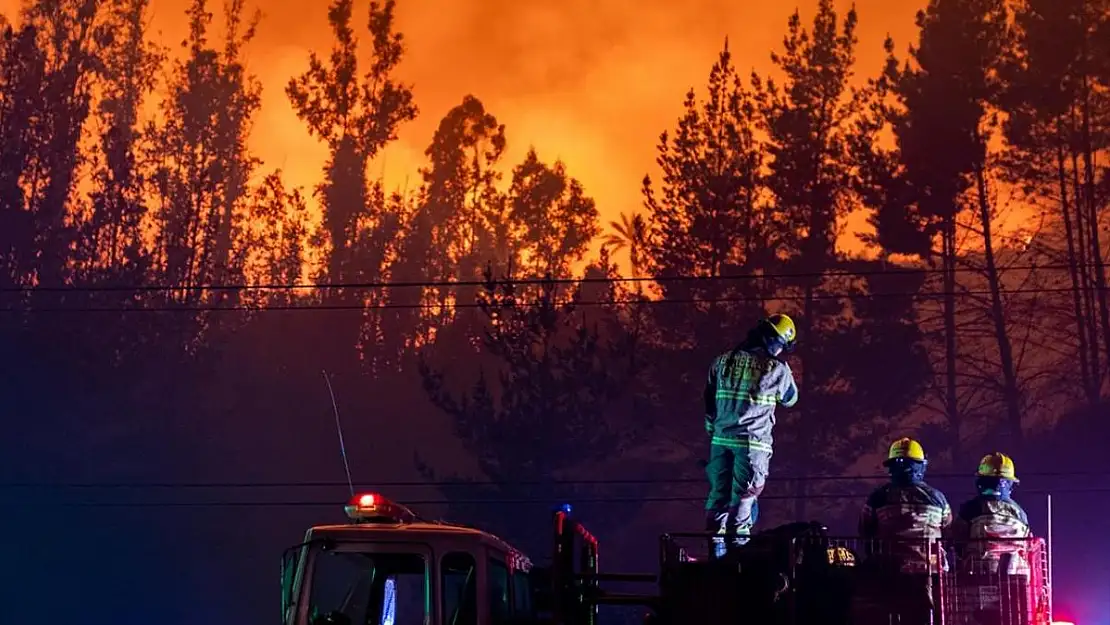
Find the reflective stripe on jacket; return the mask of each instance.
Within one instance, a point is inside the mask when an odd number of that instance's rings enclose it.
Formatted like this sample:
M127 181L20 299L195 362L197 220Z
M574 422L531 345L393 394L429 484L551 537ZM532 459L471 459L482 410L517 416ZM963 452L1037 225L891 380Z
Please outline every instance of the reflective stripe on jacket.
M861 536L875 540L868 548L872 554L885 556L894 560L899 571L911 573L947 571L947 560L938 540L952 521L952 512L945 496L939 491L922 482L913 484L887 484L875 490L868 498L861 512L860 525Z
M1027 540L1031 534L1026 513L1013 499L989 495L980 495L963 504L960 508L953 534L966 558L988 563L986 570L993 572L997 571L999 563L1006 554L1010 554L1008 572L1015 573L1027 571ZM975 566L973 562L968 562L968 566Z
M715 359L710 369L704 393L706 428L712 435L712 444L738 448L748 448L771 452L773 443L772 431L776 421L775 410L778 403L790 408L798 401L798 389L788 364L763 353L738 349L724 354Z

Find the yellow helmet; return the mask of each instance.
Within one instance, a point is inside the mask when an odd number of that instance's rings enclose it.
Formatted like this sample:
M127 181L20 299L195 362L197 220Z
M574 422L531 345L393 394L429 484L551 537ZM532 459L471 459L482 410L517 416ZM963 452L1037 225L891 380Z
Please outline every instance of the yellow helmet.
M884 464L888 464L894 460L902 458L915 461L924 462L926 461L924 450L920 443L908 437L903 437L893 442L889 448L888 457Z
M983 477L995 477L1009 480L1015 483L1020 482L1016 477L1013 460L1008 456L999 452L994 452L983 457L980 461L976 476Z
M774 314L765 319L765 323L769 326L775 335L788 345L794 343L797 338L797 332L795 323L792 318L785 314Z

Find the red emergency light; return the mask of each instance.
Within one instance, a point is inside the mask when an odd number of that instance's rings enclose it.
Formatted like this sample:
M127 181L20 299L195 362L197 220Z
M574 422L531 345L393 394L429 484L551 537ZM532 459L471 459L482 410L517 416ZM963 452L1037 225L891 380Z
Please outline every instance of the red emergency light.
M364 493L353 496L345 507L347 517L356 522L407 523L414 521L416 516L407 508L391 501L377 493Z

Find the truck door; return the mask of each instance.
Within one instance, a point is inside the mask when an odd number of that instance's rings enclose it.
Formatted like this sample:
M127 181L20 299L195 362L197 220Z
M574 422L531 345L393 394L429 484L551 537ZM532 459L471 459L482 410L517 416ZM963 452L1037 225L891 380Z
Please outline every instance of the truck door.
M487 559L487 590L489 615L487 622L491 625L510 625L513 619L511 580L510 569L506 563L503 555L491 551Z
M528 573L522 570L518 569L513 571L512 581L513 593L513 611L514 615L517 619L526 618L530 619L536 616L532 601L533 595L532 580Z
M453 551L443 555L440 560L440 622L444 625L478 625L480 579L477 562L473 554L465 551Z

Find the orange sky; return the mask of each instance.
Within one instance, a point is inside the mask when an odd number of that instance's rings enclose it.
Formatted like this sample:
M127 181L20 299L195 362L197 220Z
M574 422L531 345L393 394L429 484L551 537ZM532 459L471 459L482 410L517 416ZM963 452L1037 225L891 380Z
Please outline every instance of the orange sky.
M726 35L740 69L770 70L769 52L780 45L788 16L797 5L808 23L817 2L737 2L733 0L546 0L398 0L398 21L409 48L399 76L413 85L422 116L401 130L401 137L375 165L391 185L400 186L424 163L422 154L441 116L467 94L475 94L507 126L509 163L519 161L531 143L545 160L563 159L597 201L604 221L641 206L640 180L654 168L655 146L660 131L674 126L686 89L702 86ZM264 83L264 104L251 141L268 168L282 167L290 184L310 187L317 181L325 155L324 148L310 137L292 111L283 89L289 78L303 70L310 49L326 54L331 42L326 19L327 0L256 0L264 15L257 38L247 52L251 68ZM869 75L880 69L883 37L892 33L901 49L916 35L912 17L926 0L862 0L856 3L860 18L858 71ZM184 0L153 0L153 31L165 43L175 45L184 37ZM364 26L368 0L357 2L356 21ZM0 8L10 15L18 0L0 0ZM836 2L843 12L851 3Z
M598 203L604 221L641 206L640 181L653 168L658 134L675 124L686 89L703 85L726 35L740 69L770 70L769 52L780 44L793 3L722 0L560 0L399 0L398 22L408 42L408 54L401 68L401 78L412 83L422 116L402 130L400 142L391 146L380 163L389 181L400 186L423 162L423 153L440 118L470 92L507 126L509 162L518 162L532 143L544 159L562 158ZM280 90L291 75L303 70L308 50L326 51L330 43L323 0L319 10L289 12L277 8L296 4L288 0L277 0L266 12L251 59L267 89L254 145L266 162L284 168L293 184L314 184L324 158L323 148L307 135ZM901 43L916 35L912 19L920 4L901 0L864 0L856 4L860 15L860 69L870 74L879 71L883 55L882 42L888 31ZM797 4L809 20L817 0ZM845 11L851 3L839 2Z

